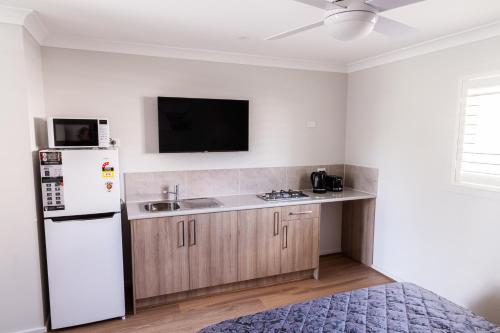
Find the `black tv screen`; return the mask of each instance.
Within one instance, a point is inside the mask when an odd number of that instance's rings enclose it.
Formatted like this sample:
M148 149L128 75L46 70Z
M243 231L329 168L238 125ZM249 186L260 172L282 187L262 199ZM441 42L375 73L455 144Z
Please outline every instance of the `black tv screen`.
M248 151L248 144L249 100L206 99L170 97L158 97L159 153L201 152Z

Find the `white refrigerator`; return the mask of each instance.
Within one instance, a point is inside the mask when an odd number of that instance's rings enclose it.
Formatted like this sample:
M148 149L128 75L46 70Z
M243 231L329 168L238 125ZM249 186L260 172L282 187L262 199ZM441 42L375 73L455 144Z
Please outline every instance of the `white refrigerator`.
M120 201L120 192L118 151L111 149L62 149L60 150L43 150L39 152L47 261L50 306L51 328L56 329L125 316L125 306Z

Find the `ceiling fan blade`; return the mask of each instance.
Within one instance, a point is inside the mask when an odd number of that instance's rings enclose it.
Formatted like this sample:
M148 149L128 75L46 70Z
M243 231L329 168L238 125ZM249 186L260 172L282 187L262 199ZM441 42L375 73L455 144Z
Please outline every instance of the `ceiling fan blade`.
M420 2L425 0L366 0L365 3L371 6L376 8L379 12L381 12L396 8L406 6L415 3Z
M410 35L414 33L417 30L413 28L404 24L382 16L378 16L378 20L374 28L376 32L386 35L390 37L402 37Z
M275 40L287 37L291 35L299 33L308 30L322 26L324 24L323 20L317 22L303 26L294 29L281 33L270 36L264 39L267 40Z
M316 7L324 10L328 10L339 9L344 8L344 7L334 4L335 0L294 0L297 2Z

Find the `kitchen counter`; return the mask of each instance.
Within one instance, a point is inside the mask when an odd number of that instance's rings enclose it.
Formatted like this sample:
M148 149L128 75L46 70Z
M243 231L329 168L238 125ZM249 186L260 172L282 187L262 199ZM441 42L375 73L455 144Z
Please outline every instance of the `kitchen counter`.
M376 197L376 195L348 188L344 188L344 192L328 192L324 194L313 193L310 189L302 191L310 197L298 200L282 201L266 201L257 197L255 194L226 196L220 197L214 197L223 205L219 207L195 209L182 209L171 211L150 212L144 209L145 204L154 201L150 201L145 198L141 201L140 198L134 198L134 201L127 200L126 206L129 220L133 220L164 217L188 215L210 213L228 211L267 208L281 206L290 206L310 204L315 204L371 199Z

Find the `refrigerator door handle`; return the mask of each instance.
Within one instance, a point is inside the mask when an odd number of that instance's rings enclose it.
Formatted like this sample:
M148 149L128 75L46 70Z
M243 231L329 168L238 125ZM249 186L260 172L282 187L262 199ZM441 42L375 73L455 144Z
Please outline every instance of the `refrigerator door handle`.
M115 214L119 214L115 212L111 212L113 213L92 214L86 215L78 215L61 217L57 217L47 218L47 220L50 220L55 223L73 222L78 221L86 221L104 219L113 218Z

